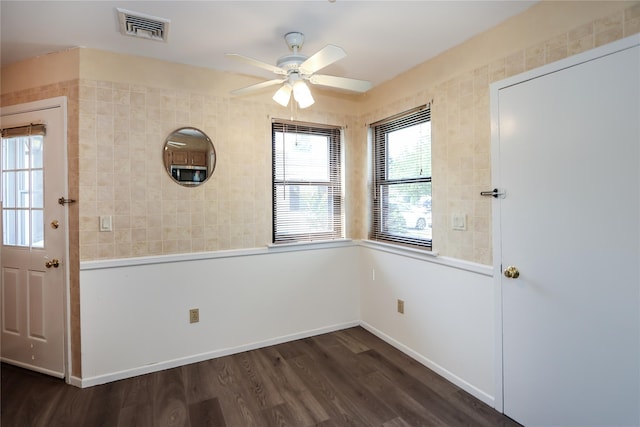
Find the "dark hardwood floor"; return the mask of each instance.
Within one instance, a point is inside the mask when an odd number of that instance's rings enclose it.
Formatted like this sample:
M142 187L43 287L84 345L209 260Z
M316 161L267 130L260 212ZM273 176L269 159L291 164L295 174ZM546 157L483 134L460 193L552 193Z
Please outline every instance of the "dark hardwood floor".
M233 355L84 389L66 385L63 381L5 364L1 365L1 427L54 426L191 426L386 426L519 426L515 423L360 327L356 327L318 336Z

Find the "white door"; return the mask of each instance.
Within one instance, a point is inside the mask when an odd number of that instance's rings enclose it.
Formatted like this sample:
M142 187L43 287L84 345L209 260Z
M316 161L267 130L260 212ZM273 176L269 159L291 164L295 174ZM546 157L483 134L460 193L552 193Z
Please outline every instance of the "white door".
M2 361L59 377L65 376L64 344L65 340L65 256L67 252L66 241L66 207L58 203L58 198L66 194L66 175L65 108L63 103L57 107L33 111L33 104L3 109L1 125L3 130L1 155L2 175L2 250L0 259L2 288L1 299L2 317Z
M499 146L496 186L507 194L494 202L499 214L499 237L497 257L505 270L510 266L517 268L520 277L510 278L498 273L502 298L502 389L504 413L527 426L640 426L640 226L640 156L640 49L636 46L573 66L501 88L497 91Z

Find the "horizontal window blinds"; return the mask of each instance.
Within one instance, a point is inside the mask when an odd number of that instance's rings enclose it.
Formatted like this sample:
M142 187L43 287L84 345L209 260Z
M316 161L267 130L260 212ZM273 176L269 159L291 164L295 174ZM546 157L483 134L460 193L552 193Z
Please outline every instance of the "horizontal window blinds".
M432 243L431 223L431 178L432 172L430 107L427 105L371 125L374 152L373 157L374 164L372 218L369 238L373 240L381 240L426 248L430 248Z
M341 171L341 131L338 127L316 126L305 123L298 124L294 122L274 121L272 125L273 157L273 243L297 242L343 238L343 221Z

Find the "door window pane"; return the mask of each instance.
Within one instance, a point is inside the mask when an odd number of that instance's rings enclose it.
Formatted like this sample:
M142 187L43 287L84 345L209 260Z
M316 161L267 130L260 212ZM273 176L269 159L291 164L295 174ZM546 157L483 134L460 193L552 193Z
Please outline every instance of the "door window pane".
M39 170L33 170L31 173L31 207L36 208L44 208L43 177L43 170Z
M19 136L2 139L2 158L3 232L3 244L7 245L44 248L44 211L43 152L44 135L33 135L31 136Z
M16 199L16 183L15 185L17 172L9 171L7 172L3 172L2 180L3 184L3 204L5 208L14 208L17 206Z
M16 173L16 187L14 191L16 192L17 207L26 208L30 207L30 198L29 185L30 181L29 176L29 171L20 171Z
M32 169L43 169L43 137L32 137L31 140L30 150L31 164Z
M31 234L30 238L31 242L31 247L40 248L44 248L44 232L43 223L44 225L43 216L43 210L31 210Z

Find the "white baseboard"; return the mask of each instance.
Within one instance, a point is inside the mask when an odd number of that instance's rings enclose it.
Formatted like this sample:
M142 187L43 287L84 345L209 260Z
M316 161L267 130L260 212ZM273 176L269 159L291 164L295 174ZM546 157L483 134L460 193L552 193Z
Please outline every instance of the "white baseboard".
M161 362L149 365L92 377L85 377L81 379L73 376L68 383L84 388L154 372L160 371L211 359L230 355L278 344L336 331L361 325L359 321L349 322L325 327L270 339L254 343L247 344L235 347L222 349L176 359Z
M70 377L68 383L78 387L85 388L159 371L243 352L327 333L356 326L360 326L438 374L491 407L495 407L495 398L452 373L446 369L405 345L399 342L365 322L359 321L349 322L283 336L230 348L227 348L157 363L102 375L82 378Z
M367 330L381 339L404 353L446 379L475 397L493 408L495 407L495 398L462 379L451 372L444 368L417 352L387 335L365 322L360 322L360 326Z
M73 376L69 376L67 379L67 383L76 387L82 388L82 379L79 377Z

